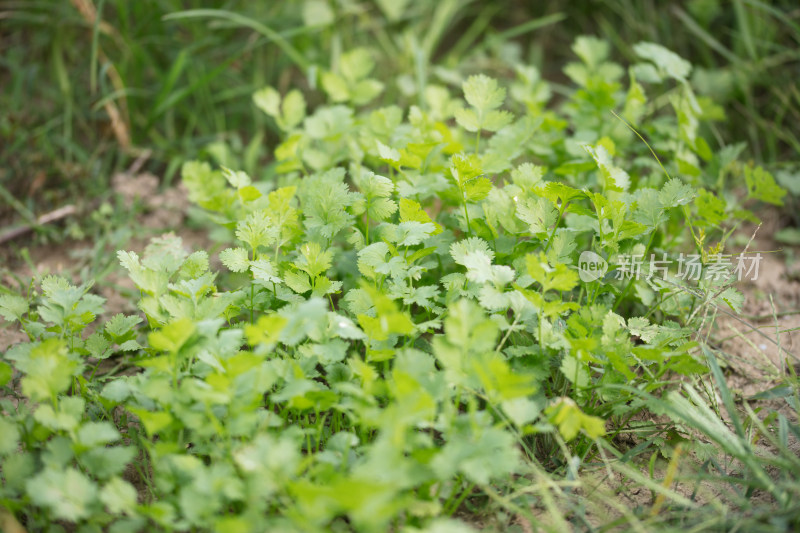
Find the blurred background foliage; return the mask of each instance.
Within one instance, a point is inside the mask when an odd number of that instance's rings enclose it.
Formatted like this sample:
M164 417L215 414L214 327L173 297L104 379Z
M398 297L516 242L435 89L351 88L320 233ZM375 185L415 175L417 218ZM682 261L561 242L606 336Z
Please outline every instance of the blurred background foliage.
M557 100L564 65L575 58L570 46L577 35L594 35L611 42L614 60L634 61L633 44L643 40L661 43L692 62L694 86L728 110L728 118L713 133L720 145L745 139L749 145L747 156L785 174L782 182L800 181L797 164L800 141L800 5L794 0L692 0L681 2L646 0L503 1L331 0L284 1L70 0L11 1L0 4L0 222L6 225L58 207L68 201L89 201L109 194L110 177L146 153L144 168L162 178L162 187L172 184L182 161L199 157L238 166L255 176L266 176L277 137L274 124L252 104L251 93L268 84L283 92L293 87L302 88L312 106L322 98L316 90L320 72L334 67L341 53L359 45L369 46L379 59L375 77L385 81L387 101L414 100L415 88L431 81L456 86L471 72L510 76L508 64L533 64L552 85Z

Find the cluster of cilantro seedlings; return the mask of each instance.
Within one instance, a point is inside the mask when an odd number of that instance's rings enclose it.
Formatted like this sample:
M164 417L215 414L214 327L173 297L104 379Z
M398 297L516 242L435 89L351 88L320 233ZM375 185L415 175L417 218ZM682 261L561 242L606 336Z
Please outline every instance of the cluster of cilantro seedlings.
M31 339L9 349L0 365L1 504L30 530L127 531L464 531L470 514L495 509L510 522L518 517L557 531L570 518L554 498L558 487L541 479L579 480L585 465L598 463L631 418L657 405L661 413L703 402L688 384L689 399L677 392L679 382L709 371L696 333L710 308L739 309L742 299L729 276L702 278L691 286L669 274L616 280L613 269L602 279L582 282L575 267L580 252L590 250L613 264L620 254L698 252L705 262L724 249L732 220L755 219L742 205L750 199L780 204L783 192L766 171L738 163L741 145L712 150L703 135L706 122L723 118L721 109L691 90L689 63L655 43L635 46L642 61L627 69L609 61L607 44L584 36L573 45L578 60L564 69L574 85L558 97L532 66L515 65L515 77L501 81L479 74L465 78L462 95L437 84L419 88L410 107L378 106L384 85L370 76L374 62L362 48L342 55L337 71L320 76L328 103L309 111L302 93L262 89L252 98L285 134L275 152L276 178L257 182L242 172L188 161L181 172L191 199L230 235L231 244L213 259L204 251L189 252L174 234L153 240L142 255L121 251L118 259L140 291L139 314L95 324L103 299L58 277L46 277L29 297L0 296L0 315L18 322ZM673 440L682 438L678 425L670 427Z

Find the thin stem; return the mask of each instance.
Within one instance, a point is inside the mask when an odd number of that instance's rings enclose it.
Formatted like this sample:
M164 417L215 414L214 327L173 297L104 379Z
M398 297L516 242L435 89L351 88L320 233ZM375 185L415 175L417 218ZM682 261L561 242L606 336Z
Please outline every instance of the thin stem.
M633 272L627 284L623 290L620 294L611 311L616 311L616 310L622 302L627 294L633 283L636 279L636 272ZM644 252L643 257L646 257L648 252L649 251L655 236L656 230L654 229L651 234Z
M472 236L470 222L468 213L467 204L466 198L464 198L463 206L464 208L465 220L466 218L467 231L470 236Z
M509 337L514 327L517 323L519 319L519 315L516 315L514 321L508 329L505 335L501 340L496 349L495 352L500 352L503 346Z
M553 240L554 235L557 229L564 212L569 202L563 204L561 209L559 211L557 219L553 228L551 232L544 250L546 254L550 247Z
M471 482L467 487L460 495L457 500L450 505L445 511L448 516L452 516L455 512L460 506L466 498L473 490L475 486L475 482Z

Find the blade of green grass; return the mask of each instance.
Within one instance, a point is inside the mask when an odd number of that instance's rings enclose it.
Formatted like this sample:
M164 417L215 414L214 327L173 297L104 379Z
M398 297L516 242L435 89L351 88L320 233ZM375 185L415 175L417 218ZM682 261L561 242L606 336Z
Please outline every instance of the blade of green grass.
M217 9L194 9L168 14L163 17L163 20L178 20L190 18L210 18L227 20L232 22L241 26L247 27L261 34L273 42L284 51L289 58L299 67L304 71L308 70L310 63L305 59L304 55L280 34L268 26L245 16L234 12Z

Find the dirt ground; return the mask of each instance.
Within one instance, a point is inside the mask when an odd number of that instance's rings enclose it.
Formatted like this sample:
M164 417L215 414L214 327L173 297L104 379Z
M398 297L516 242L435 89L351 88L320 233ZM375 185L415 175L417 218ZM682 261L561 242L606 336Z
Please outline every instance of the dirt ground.
M718 313L710 337L716 347L728 357L728 385L745 399L766 389L791 370L788 365L798 368L800 361L800 265L788 259L799 250L788 250L786 246L771 238L781 227L781 219L774 211L763 214L763 224L750 246L751 250L774 251L774 253L764 253L760 262L758 277L752 281L742 281L734 286L746 296L742 313L734 316ZM741 234L755 231L754 226L742 228Z
M159 179L148 173L131 176L125 173L119 173L112 178L112 187L130 216L121 216L129 220L132 237L124 242L112 242L99 252L116 264L116 248L142 253L151 238L171 231L181 237L187 250L209 249L213 244L205 231L189 228L184 223L189 204L185 190L180 186L171 187L159 192ZM95 244L89 240L67 240L54 244L31 244L33 234L29 233L0 246L0 282L5 286L19 289L21 285L27 287L32 277L40 278L49 274L63 275L78 285L86 280L81 280L80 271L87 258L96 253ZM105 298L105 317L98 317L97 323L118 313L136 313L135 298L137 290L122 268L117 266L93 287L92 291ZM27 340L26 335L17 328L4 323L0 327L0 353L4 352L13 344ZM26 247L31 261L24 261L18 251Z

